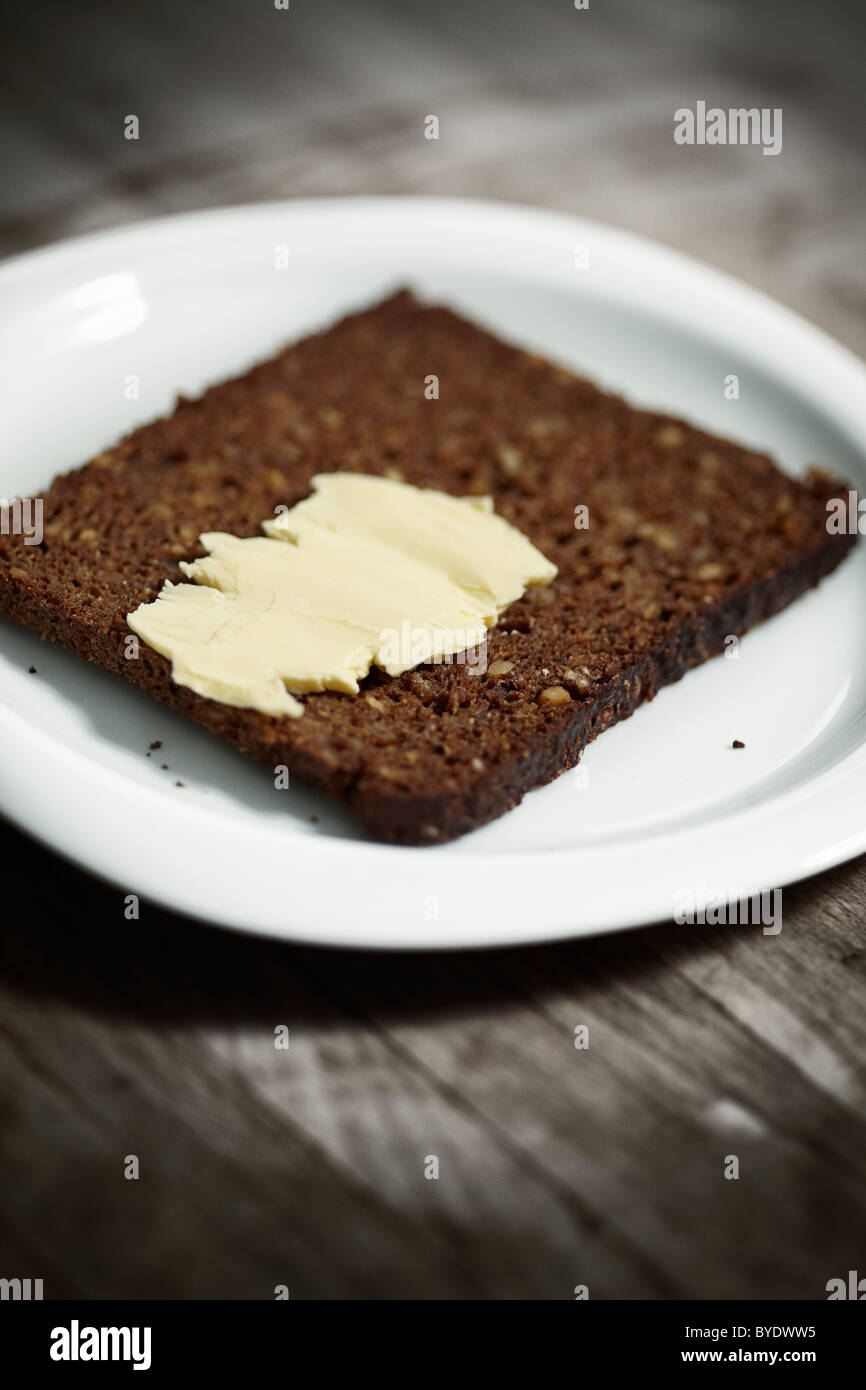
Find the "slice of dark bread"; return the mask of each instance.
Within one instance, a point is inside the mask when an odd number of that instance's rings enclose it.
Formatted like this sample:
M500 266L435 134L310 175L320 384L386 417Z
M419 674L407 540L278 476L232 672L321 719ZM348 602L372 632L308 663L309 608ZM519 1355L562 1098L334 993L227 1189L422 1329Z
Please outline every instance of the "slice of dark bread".
M795 482L765 456L663 415L638 410L557 366L511 346L444 308L425 306L404 291L191 400L181 398L173 415L138 429L84 467L58 477L44 501L44 543L34 548L15 536L0 536L0 611L128 679L268 765L286 764L298 779L346 800L372 835L395 842L433 844L467 832L515 806L527 791L575 765L586 743L695 664L721 652L726 639L776 612L838 565L854 537L827 534L826 502L846 485L820 474ZM307 696L302 719L278 719L210 701L172 683L168 661L142 644L138 660L125 660L126 613L156 595L166 577L180 579L176 562L203 554L196 537L209 529L254 536L277 504L293 505L309 493L312 474L342 470L383 474L457 495L492 494L497 511L526 534L559 568L557 580L514 603L489 635L486 674L460 664L425 666L393 679L373 671L357 697L328 693Z

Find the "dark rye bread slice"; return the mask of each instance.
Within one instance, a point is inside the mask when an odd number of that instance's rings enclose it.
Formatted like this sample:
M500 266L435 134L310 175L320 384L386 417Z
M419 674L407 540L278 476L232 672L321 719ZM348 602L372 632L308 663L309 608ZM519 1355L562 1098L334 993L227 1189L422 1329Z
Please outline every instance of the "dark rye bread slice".
M0 537L0 610L140 686L267 765L286 764L297 778L347 801L372 835L393 842L431 844L468 832L517 804L526 792L574 765L586 743L686 670L723 650L724 640L778 611L839 564L853 538L827 534L825 502L844 485L822 475L794 482L764 456L665 416L636 410L583 379L505 343L444 308L424 306L405 291L310 338L195 400L180 399L174 414L137 430L83 468L57 478L45 500L43 545L29 548L14 536ZM557 580L514 603L489 635L487 674L459 664L420 667L396 679L372 672L358 697L327 693L308 697L302 719L278 719L209 701L171 683L169 662L143 645L138 660L124 660L127 612L156 595L166 577L179 578L176 561L202 554L196 537L208 529L252 536L277 504L293 504L308 494L313 473L339 470L383 474L455 494L492 494L498 511L560 567ZM575 529L575 507L588 507L589 527ZM438 376L439 399L426 399L425 380Z

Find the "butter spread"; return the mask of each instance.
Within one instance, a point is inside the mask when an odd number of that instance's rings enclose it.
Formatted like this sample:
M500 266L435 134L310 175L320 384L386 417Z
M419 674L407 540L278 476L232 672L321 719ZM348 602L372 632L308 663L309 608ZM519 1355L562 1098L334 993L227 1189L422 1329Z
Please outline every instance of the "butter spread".
M420 663L454 655L477 646L502 611L531 585L549 583L557 571L521 532L494 513L491 498L459 498L386 479L346 472L314 476L312 496L263 525L265 536L243 539L221 532L204 533L200 539L209 556L179 566L192 583L165 583L157 599L128 614L129 627L148 645L171 660L173 681L203 696L231 705L274 715L300 716L305 706L291 694L327 690L355 693L373 663L394 676Z

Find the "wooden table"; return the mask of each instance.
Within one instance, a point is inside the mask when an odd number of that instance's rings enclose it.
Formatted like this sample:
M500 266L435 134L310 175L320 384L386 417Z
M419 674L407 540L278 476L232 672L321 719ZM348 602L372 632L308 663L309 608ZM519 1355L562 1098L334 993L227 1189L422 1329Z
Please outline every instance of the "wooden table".
M298 1298L572 1298L579 1283L594 1297L823 1297L827 1279L866 1267L865 1080L866 860L785 890L784 930L661 925L595 941L529 950L428 956L371 955L284 947L206 928L145 905L139 922L125 920L122 897L8 827L2 831L7 905L0 938L0 1275L43 1277L47 1296L272 1298L278 1284ZM860 16L852 2L814 13L810 5L621 3L450 6L303 3L283 12L214 0L206 6L67 6L52 0L12 20L16 53L0 99L0 248L5 254L97 227L185 208L268 197L357 192L425 192L501 198L582 212L657 237L756 283L866 353ZM749 147L704 151L673 146L672 111L702 95L716 104L783 107L785 149L776 159ZM123 116L140 114L141 140L122 140ZM423 118L439 114L440 142L423 141ZM589 1025L589 1049L574 1049L574 1028ZM739 1179L724 1178L727 1155L739 1156ZM138 1180L123 1177L129 1155L139 1158Z

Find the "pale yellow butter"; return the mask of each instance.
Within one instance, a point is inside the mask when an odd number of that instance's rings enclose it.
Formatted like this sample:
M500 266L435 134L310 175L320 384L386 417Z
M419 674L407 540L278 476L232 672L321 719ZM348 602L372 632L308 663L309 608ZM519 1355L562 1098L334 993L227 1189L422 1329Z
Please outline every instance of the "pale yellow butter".
M494 514L490 498L459 498L385 479L349 473L316 475L311 496L274 520L263 522L264 537L242 539L218 531L200 537L208 557L179 566L194 583L165 584L157 599L128 614L129 625L145 643L171 660L174 681L210 699L272 715L300 716L305 706L290 693L332 690L354 693L373 663L393 676L425 661L451 656L477 646L502 611L531 585L551 582L557 570L518 530Z

